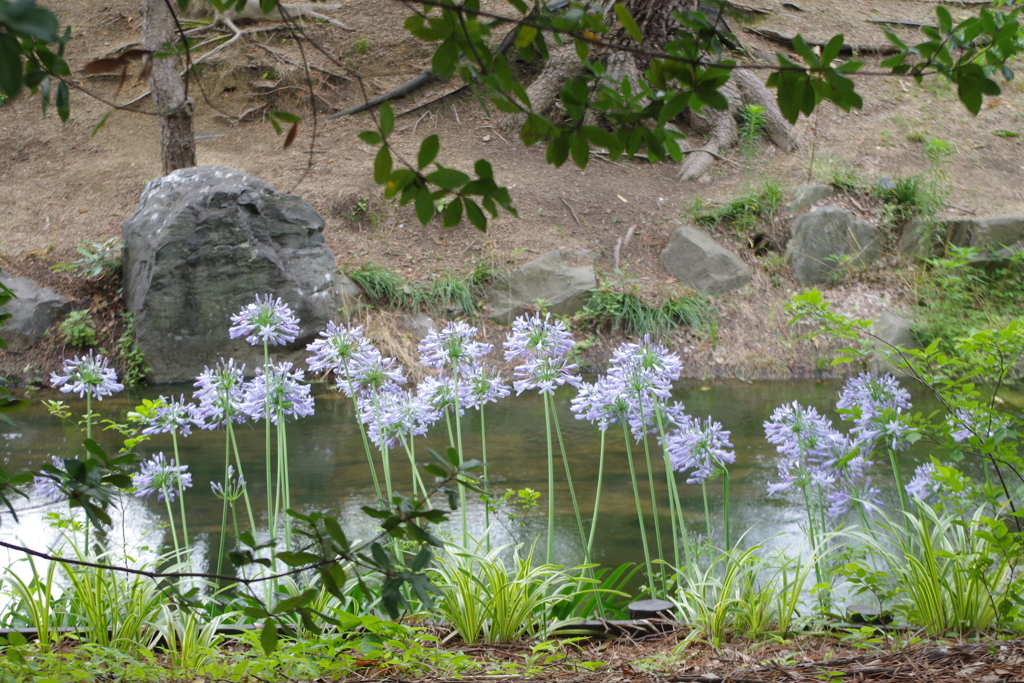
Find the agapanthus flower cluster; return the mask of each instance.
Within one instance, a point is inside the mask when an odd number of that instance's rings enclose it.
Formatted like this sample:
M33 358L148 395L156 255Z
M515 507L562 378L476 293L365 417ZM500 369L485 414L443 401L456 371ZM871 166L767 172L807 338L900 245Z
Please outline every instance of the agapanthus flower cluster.
M211 490L217 498L231 502L236 501L243 493L247 485L245 479L241 474L235 475L235 470L233 465L229 465L227 469L227 479L225 483L215 482L210 482Z
M775 445L782 457L778 465L780 481L770 484L768 488L770 494L781 492L795 486L802 487L817 486L829 504L828 513L836 517L846 511L849 501L856 497L865 501L873 500L878 494L866 476L866 460L857 444L833 428L831 421L821 415L812 407L805 408L796 402L779 407L764 425L767 440Z
M428 404L437 412L439 417L443 416L450 411L454 413L457 405L459 416L463 415L473 402L472 387L468 383L462 382L456 383L453 377L441 375L436 377L432 376L425 377L419 384L417 388L417 396Z
M879 441L892 450L902 450L910 447L909 435L915 430L908 423L907 411L911 408L910 393L899 384L892 374L881 376L862 372L858 377L848 380L841 393L837 406L844 420L853 420L855 425L850 433L867 456Z
M244 397L244 365L236 366L233 358L225 362L222 358L213 369L207 367L198 377L194 385L197 389L193 395L199 402L193 414L196 424L205 429L215 429L224 425L229 417L236 422L244 422L245 414L242 408Z
M278 298L273 298L268 294L261 299L257 294L255 302L247 305L238 313L231 316L232 327L228 330L232 339L245 336L248 343L255 345L266 342L273 346L283 345L293 342L299 334L298 320L291 309Z
M460 384L464 384L467 388L466 399L466 409L479 408L489 402L495 402L510 395L511 391L510 387L505 383L496 369L482 365L478 365L460 377Z
M440 418L440 412L433 406L428 398L422 395L416 395L393 384L392 386L378 393L375 400L371 395L364 395L357 400L361 421L368 425L367 434L371 441L379 447L394 447L400 438L408 438L425 435L429 427Z
M142 433L148 435L154 435L164 433L179 433L184 436L190 435L192 425L200 426L204 423L200 416L200 409L194 404L186 403L182 394L178 399L159 397L161 403L145 421L147 426L143 428Z
M513 374L513 386L518 395L525 391L536 389L542 394L552 395L559 386L567 384L579 386L581 380L576 373L577 365L568 361L565 355L575 345L566 327L560 320L551 320L550 313L541 318L538 313L531 317L524 315L517 318L504 344L506 362L518 358L524 362L515 367Z
M905 487L906 493L912 497L916 498L925 503L929 503L937 494L942 487L935 478L936 468L933 463L929 462L916 467L914 475L910 482Z
M123 385L117 382L117 376L115 370L109 366L109 361L106 357L96 354L91 349L88 354L80 357L76 355L73 359L64 359L62 366L62 374L55 372L51 373L51 383L65 393L77 393L80 399L87 395L100 400L124 389Z
M620 422L629 410L631 402L624 391L622 381L606 375L600 377L593 383L581 383L577 395L571 401L571 411L575 414L577 419L586 420L597 425L601 431L606 431L610 425Z
M277 424L279 419L284 416L303 417L314 414L314 402L310 392L310 386L304 383L304 372L300 370L292 370L293 364L289 362L269 365L269 375L263 367L259 369L255 378L243 386L244 394L240 409L252 418L258 420L269 414L272 423Z
M673 469L682 473L689 472L688 484L700 483L719 474L725 467L735 461L735 454L729 438L730 432L722 429L722 425L707 418L704 422L689 417L685 424L672 431L666 438L666 446Z
M481 358L492 350L492 345L476 341L477 329L464 322L449 322L441 331L431 330L418 346L422 364L430 368L452 372L470 371L478 365Z
M34 486L36 494L51 501L58 502L62 500L66 497L64 491L62 491L57 481L51 476L36 476L34 479ZM65 464L63 459L56 456L51 456L51 462L53 467L60 472L66 472Z
M954 409L947 422L951 429L950 436L956 443L963 443L969 441L972 437L976 437L983 441L992 437L996 431L1008 425L1006 419L983 411L958 409Z
M325 330L320 333L320 338L309 344L306 349L314 354L306 360L312 372L333 371L339 378L339 383L343 383L346 378L352 374L354 367L362 355L371 351L372 347L364 337L363 326L338 325L331 321Z
M406 380L401 365L393 358L386 358L375 348L371 346L366 351L362 352L355 357L350 382L340 377L337 384L338 390L350 397L366 392L372 393L385 390L392 385L404 384Z
M183 465L179 467L167 461L164 455L161 451L150 459L141 463L139 472L134 476L135 494L137 498L145 498L155 493L160 501L166 500L174 503L179 486L183 490L192 486L192 474L187 472L189 466Z

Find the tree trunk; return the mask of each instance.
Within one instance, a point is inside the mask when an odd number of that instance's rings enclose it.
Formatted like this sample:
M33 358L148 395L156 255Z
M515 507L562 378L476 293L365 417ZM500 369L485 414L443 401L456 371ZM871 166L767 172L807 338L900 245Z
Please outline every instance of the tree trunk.
M175 23L166 0L143 0L142 11L143 49L167 55L152 58L149 83L159 122L163 165L163 171L165 175L175 170L196 165L193 125L194 102L187 97L178 71L177 56L172 47L175 42Z
M691 151L680 167L680 177L686 180L696 180L710 169L719 150L732 146L737 141L737 129L734 117L744 103L763 106L767 132L772 141L782 149L791 150L797 147L792 130L783 117L773 96L755 74L737 68L721 91L729 101L728 111L716 111L707 106L700 112L688 112L682 117L696 133L709 136L706 143ZM625 5L644 36L644 48L660 51L682 26L673 18L672 13L703 10L709 21L727 33L731 32L724 19L712 8L701 5L699 0L624 0ZM551 50L550 60L543 71L526 91L535 109L542 110L552 105L566 80L582 72L583 68L571 44ZM638 55L608 52L602 56L606 66L606 76L613 79L626 78L633 82L642 79L650 60ZM613 32L611 42L628 43L632 38L619 26ZM613 16L614 0L602 0L602 10L607 18ZM511 114L504 121L505 126L520 125L525 117Z

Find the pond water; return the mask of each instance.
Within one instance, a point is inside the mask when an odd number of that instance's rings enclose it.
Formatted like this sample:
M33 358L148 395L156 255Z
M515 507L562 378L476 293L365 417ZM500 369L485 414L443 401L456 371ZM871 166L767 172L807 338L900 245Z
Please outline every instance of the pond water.
M833 410L842 383L825 381L743 383L737 382L680 382L674 396L696 417L712 416L731 431L737 457L731 471L731 516L734 539L746 531L744 543L797 549L805 542L799 528L805 517L798 492L767 496L766 485L777 478L778 453L764 438L763 423L779 405L796 400L819 409L846 431ZM373 525L359 508L374 502L373 486L350 400L321 384L314 388L316 415L289 423L288 432L292 506L304 511L335 509L351 538L367 538ZM526 395L487 405L485 417L492 492L530 488L545 493L547 475L543 404L536 395ZM642 546L621 430L615 425L608 433L604 482L593 561L607 565L643 560ZM210 551L219 545L222 502L211 493L209 483L222 479L224 464L224 432L195 430L190 437L179 439L181 458L193 475L194 487L185 493L188 528L196 554L196 568L209 567ZM3 427L0 450L9 471L42 466L51 454L70 457L83 438L78 429L61 425L39 402L14 415L17 427ZM577 420L568 409L573 390L555 395L576 491L588 530L598 472L600 433L592 424ZM165 527L166 509L161 502L131 498L121 501L112 515L115 535L136 558L144 558L170 539ZM67 512L67 503L56 504L34 497L17 502L21 520L17 525L5 513L0 538L43 550L60 538L47 522L46 513ZM265 511L264 432L261 422L236 429L254 510ZM561 463L557 463L555 558L561 564L579 563L583 555ZM491 517L493 542L531 541L545 532L547 501L543 496L534 511L511 518L501 514ZM182 393L190 397L192 386L141 389L95 404L103 417L122 419L143 398ZM702 487L680 481L679 492L691 533L705 533ZM465 457L480 457L479 415L474 411L463 419ZM872 476L888 507L898 504L887 461L876 462ZM448 443L442 423L415 444L419 462L428 461L427 447L442 452ZM391 454L395 490L408 493L411 485L410 467L403 451ZM472 537L482 538L485 526L483 504L471 499L468 508ZM718 510L716 535L721 543L722 486L719 479L708 484L713 515ZM669 525L665 479L658 464L656 482L663 532ZM161 435L139 446L138 453L171 452L170 435ZM928 452L919 449L904 455L907 477ZM96 437L111 453L120 445L112 431ZM915 408L933 409L921 392L915 392ZM84 411L84 402L68 401L74 411ZM633 447L634 457L642 460L642 447ZM649 497L643 485L640 493L649 507ZM455 532L458 514L447 530ZM69 398L55 393L40 398ZM239 519L245 518L240 500Z

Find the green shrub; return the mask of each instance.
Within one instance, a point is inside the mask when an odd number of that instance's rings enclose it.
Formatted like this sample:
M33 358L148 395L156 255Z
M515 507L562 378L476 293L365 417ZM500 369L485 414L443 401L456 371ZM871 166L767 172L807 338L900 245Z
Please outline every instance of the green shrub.
M143 354L135 342L134 336L136 327L134 316L130 311L122 314L125 325L125 331L117 340L116 345L119 360L123 369L122 376L122 381L125 386L134 386L142 382L149 369L146 365Z
M123 245L120 239L112 238L101 243L97 242L83 241L76 250L81 257L73 261L58 264L51 269L56 272L70 271L81 277L97 277L103 275L112 275L120 271L122 263L122 251Z
M671 296L665 299L660 306L646 303L639 296L635 287L630 291L622 292L603 286L594 292L580 313L579 320L585 325L594 329L634 336L649 334L653 336L666 336L682 326L712 332L716 329L713 307L708 298L696 292L683 296Z
M771 181L766 181L759 186L710 211L697 211L693 217L698 224L707 227L732 226L737 236L741 236L755 227L763 220L770 220L780 211L784 198L784 193L779 185Z
M429 309L438 314L443 314L449 311L455 311L463 315L472 316L476 310L476 302L472 291L466 281L450 276L442 276L435 279L429 290L425 295L425 300Z
M400 308L410 309L421 302L422 294L413 285L400 275L377 264L369 263L357 270L348 273L349 277L362 288L367 297L374 303Z
M65 341L71 346L91 348L98 344L98 338L91 313L87 310L71 312L64 321L60 323L58 328Z

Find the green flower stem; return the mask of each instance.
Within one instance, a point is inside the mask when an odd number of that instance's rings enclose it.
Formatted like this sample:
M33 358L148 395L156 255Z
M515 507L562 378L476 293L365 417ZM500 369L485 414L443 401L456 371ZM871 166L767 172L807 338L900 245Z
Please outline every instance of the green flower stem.
M400 439L409 459L412 472L412 485L414 494L418 487L423 497L427 509L432 509L432 507L428 492L418 470L415 458L415 444L414 437L411 432L407 435L404 433L400 433Z
M554 514L555 516L554 499L554 483L553 446L551 424L550 408L547 399L543 401L545 417L547 452L548 480L548 517L547 534L546 557L546 564L552 564L553 548Z
M291 530L290 517L286 512L291 509L290 494L290 476L288 462L287 433L284 413L279 409L277 417L278 451L278 477L282 481L283 499L279 493L279 500L281 504L281 512L284 524L285 542L285 548L291 550Z
M216 572L217 575L222 575L223 558L225 553L226 529L228 506L228 499L226 494L223 499L221 529ZM225 438L225 461L224 480L225 492L227 491L228 481L230 470L230 438ZM237 522L235 525L235 533L237 536Z
M599 456L599 466L591 527L586 547L587 551L587 556L591 557L593 545L595 539L599 510L603 480L603 476L605 453L605 448L606 430L602 428Z
M358 426L368 463L371 473L377 500L381 500L381 491L375 464L365 427L359 416L359 411L355 401L355 391L354 386L346 364L345 369L345 375L350 394L353 398L353 407L355 414L355 418Z
M190 550L189 537L187 529L186 515L184 503L184 490L182 484L179 453L176 430L171 430L175 464L178 469L177 486L179 497L179 503L183 535L184 546L186 555L190 555Z
M814 567L816 584L822 584L822 574L820 564L818 549L815 519L808 483L802 486L808 518L808 533L814 560Z
M268 342L265 338L263 342L264 356L264 372L265 394L264 418L265 424L265 446L267 499L267 505L269 520L270 539L276 538L276 507L274 503L273 478L271 452L271 428L269 395L270 394L269 359L269 347Z
M730 476L727 468L722 465L723 483L723 496L724 500L723 504L724 526L724 550L728 553L731 549L730 522L730 508L729 504L730 488Z
M479 407L480 415L481 443L483 482L483 488L485 492L487 501L484 506L485 520L485 545L487 552L491 551L490 523L489 480L489 476L486 439L485 416L484 405L482 402Z
M565 470L568 487L573 508L582 544L585 552L584 563L590 565L590 555L588 539L584 529L571 475L569 463L561 431L553 396L546 393L545 398L550 402L553 420Z
M176 529L173 518L173 513L169 496L168 488L165 485L161 487L161 493L164 499L167 508L169 524L175 552L175 555L178 562L182 559L180 555L180 548L176 533Z
M631 447L630 435L624 418L621 422L634 495L642 544L650 589L651 595L655 598L653 567L650 554L639 489Z
M386 443L383 439L379 449L381 453L388 507L392 504L393 494L390 466L390 456L389 449ZM374 417L378 424L382 423L379 402L379 395L375 387L372 392L372 396L374 409Z
M236 438L234 434L233 427L229 418L227 422L227 430L228 438L231 442L237 470L240 478L244 478L241 461ZM246 507L250 525L250 529L255 537L256 533L256 527L253 510L248 493L247 487L243 491L243 497Z
M664 445L662 450L672 518L673 526L673 539L674 561L678 565L680 561L679 547L678 543L681 536L687 565L695 565L696 560L689 542L681 503L679 497L678 489L668 450ZM654 411L657 427L663 444L667 444L661 406L656 406Z
M665 558L660 530L660 525L651 457L650 458L649 440L645 433L642 440L643 442L648 480L649 490L652 506L652 514L656 539L656 544L659 561L663 562ZM672 518L673 542L677 544L676 535L674 515ZM664 564L659 564L659 572L664 579Z
M903 520L904 525L909 533L911 529L909 515L910 509L901 473L901 470L896 452L891 447L888 451L891 465L899 497Z
M92 439L92 422L91 399L91 392L87 390L85 393L86 395L87 406L85 418L86 424L86 439Z
M461 424L459 392L459 386L460 374L457 364L454 370L454 389L456 433L457 443L458 460L460 469L464 462L464 457ZM463 537L463 547L468 549L469 545L468 517L466 487L459 485L459 503L461 511L461 518Z
M701 483L702 490L706 524L706 532L709 545L711 544L712 538L712 530L708 496L706 482L702 480ZM729 550L726 545L726 550Z

